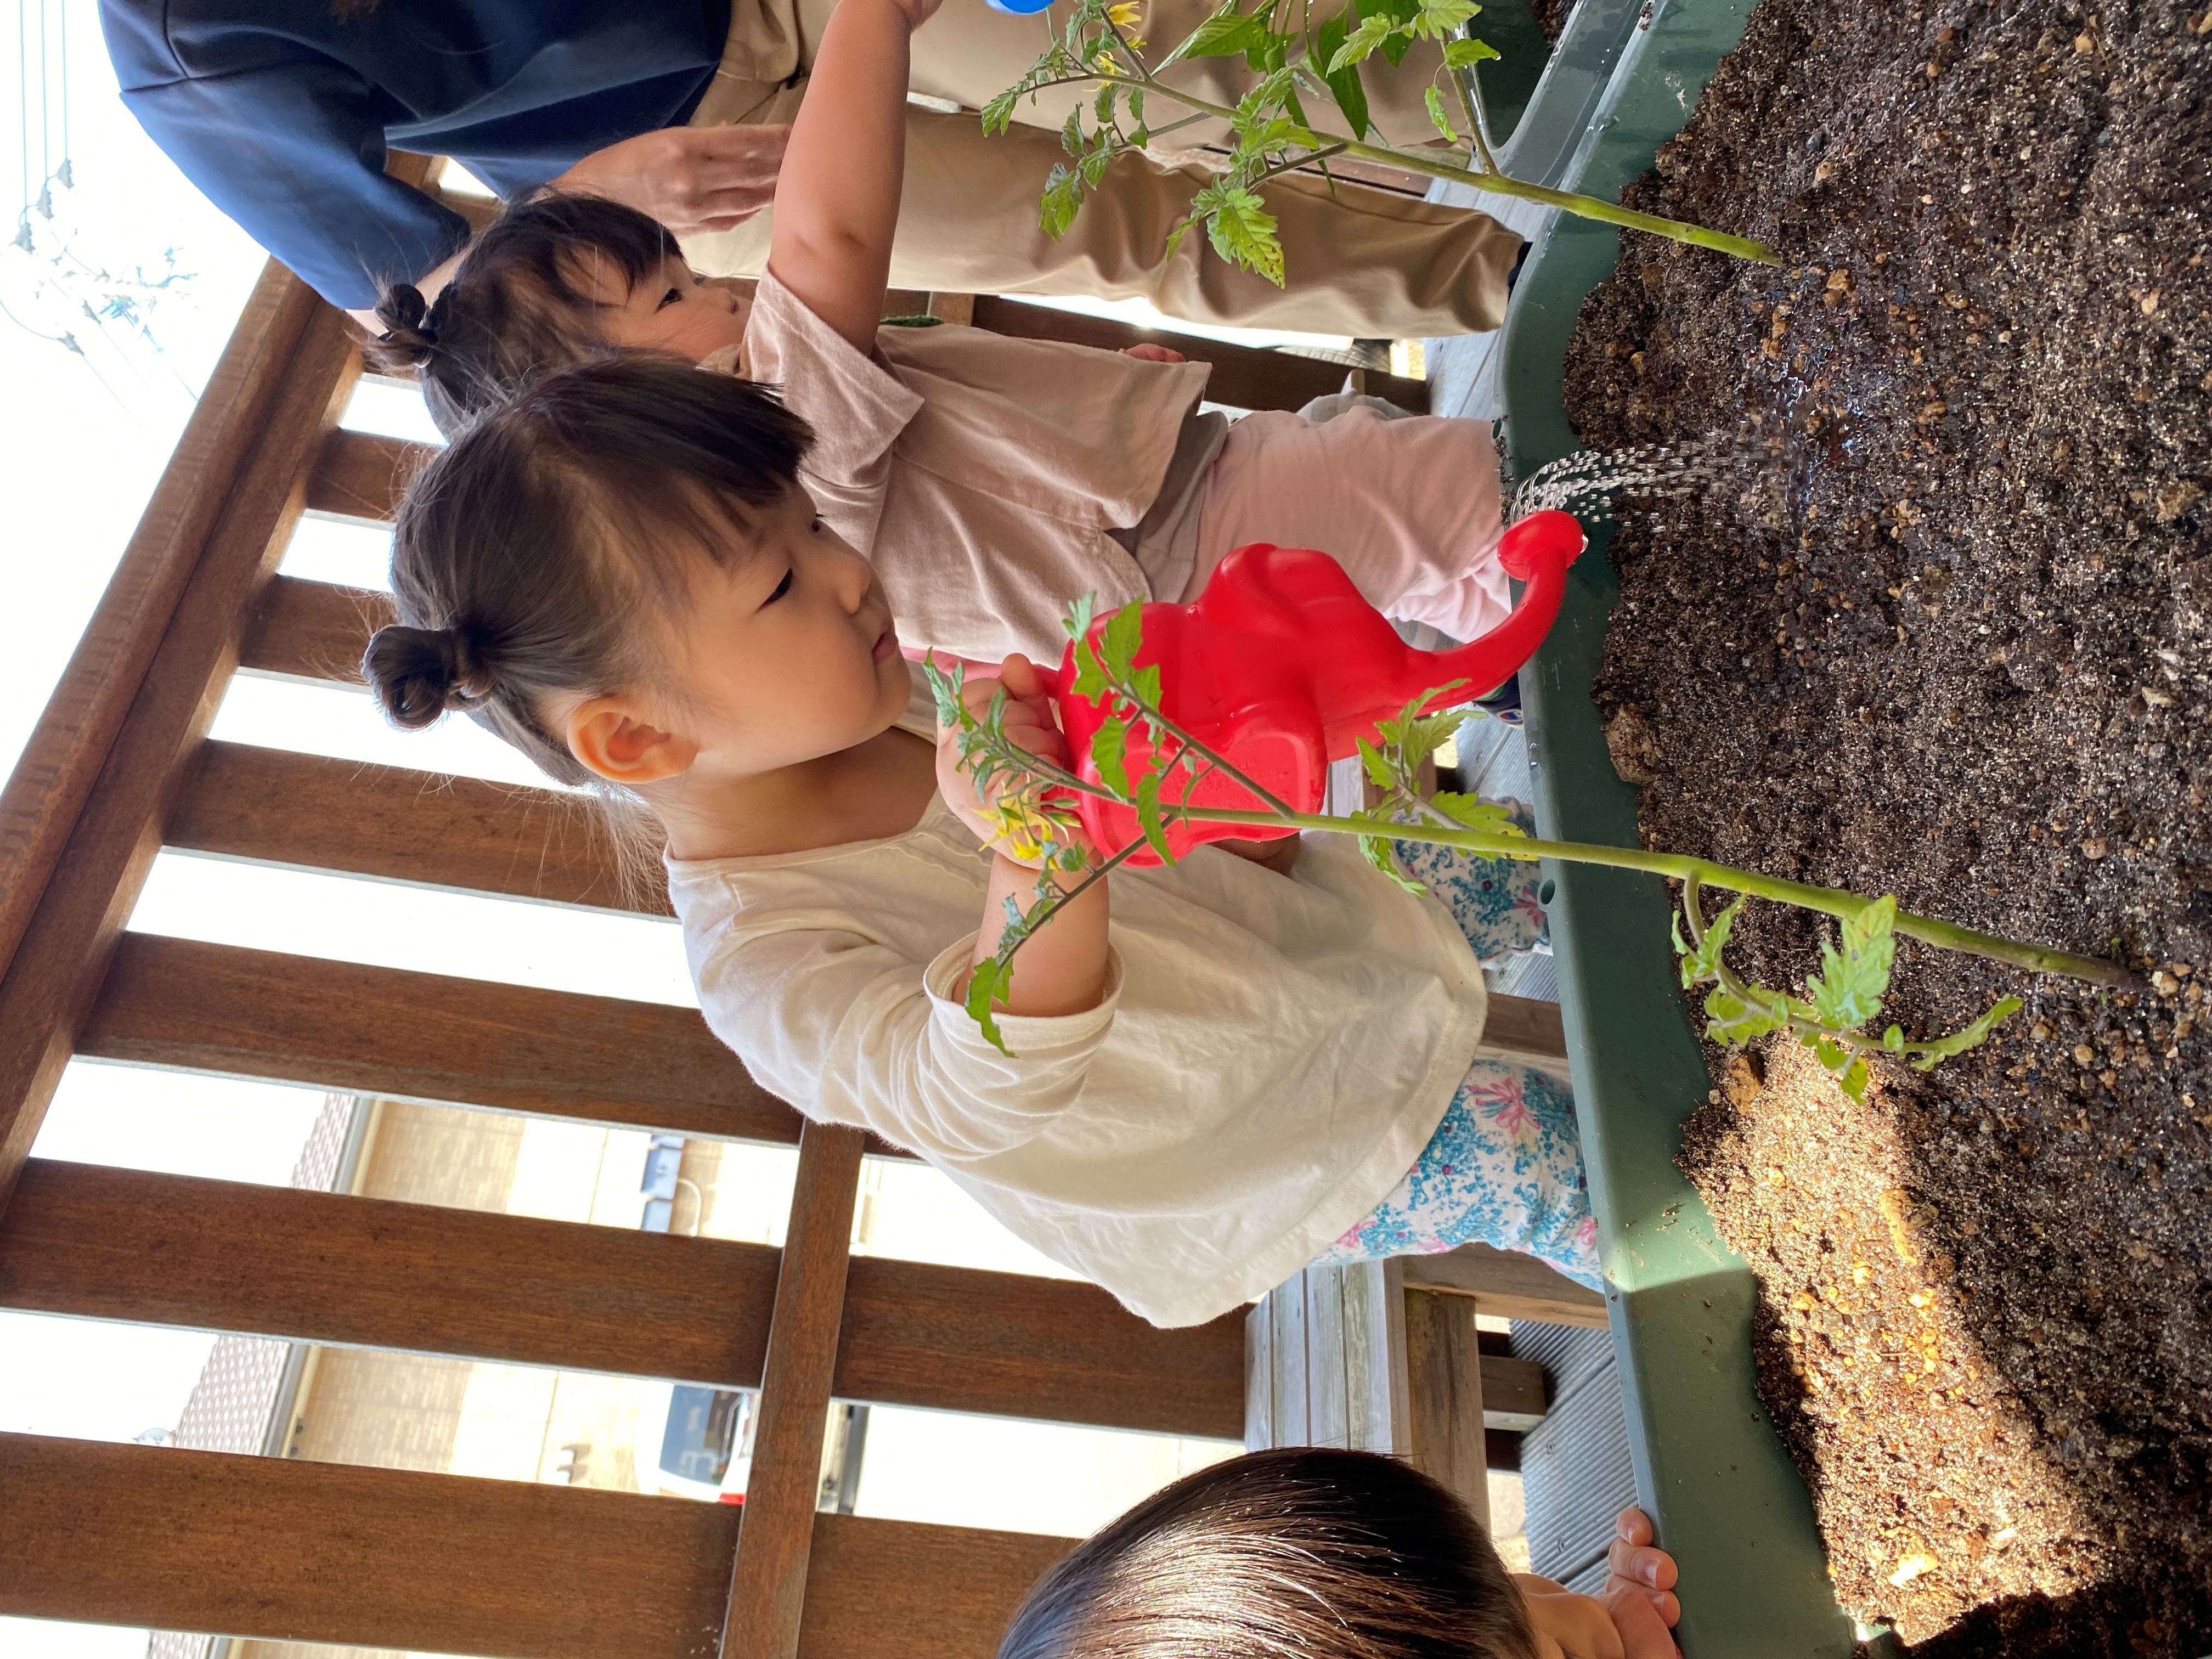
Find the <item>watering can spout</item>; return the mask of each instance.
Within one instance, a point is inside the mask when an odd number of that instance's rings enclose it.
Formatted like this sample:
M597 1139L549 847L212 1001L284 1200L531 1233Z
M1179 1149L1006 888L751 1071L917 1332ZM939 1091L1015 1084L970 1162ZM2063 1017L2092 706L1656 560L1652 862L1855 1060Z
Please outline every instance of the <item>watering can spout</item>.
M1587 546L1580 522L1565 512L1547 509L1521 520L1506 530L1497 553L1501 566L1526 588L1510 616L1484 634L1458 647L1427 655L1420 672L1433 675L1427 685L1457 680L1466 684L1439 702L1439 706L1486 695L1504 684L1534 652L1554 623L1565 596L1566 569ZM1408 696L1422 688L1408 687Z

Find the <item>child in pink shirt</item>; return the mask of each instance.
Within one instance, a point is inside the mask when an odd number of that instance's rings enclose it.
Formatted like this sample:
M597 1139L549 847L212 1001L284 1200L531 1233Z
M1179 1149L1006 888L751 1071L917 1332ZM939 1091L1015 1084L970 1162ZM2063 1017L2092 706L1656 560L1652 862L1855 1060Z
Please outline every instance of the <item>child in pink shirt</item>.
M1010 651L1056 657L1066 606L1088 592L1103 606L1193 597L1228 551L1253 540L1316 547L1336 556L1371 603L1461 639L1482 632L1510 608L1510 589L1493 553L1502 530L1497 458L1482 422L1424 417L1387 419L1364 405L1324 422L1274 410L1231 421L1199 405L1210 368L1157 347L1118 353L957 326L885 326L882 316L902 173L903 89L859 63L818 67L807 96L821 119L798 124L780 177L768 270L752 298L697 277L661 225L611 201L548 195L512 209L480 236L434 304L407 286L385 297L380 360L416 368L434 410L449 428L535 375L612 348L659 349L773 386L818 435L803 478L827 521L876 565L906 635L902 643L994 662Z

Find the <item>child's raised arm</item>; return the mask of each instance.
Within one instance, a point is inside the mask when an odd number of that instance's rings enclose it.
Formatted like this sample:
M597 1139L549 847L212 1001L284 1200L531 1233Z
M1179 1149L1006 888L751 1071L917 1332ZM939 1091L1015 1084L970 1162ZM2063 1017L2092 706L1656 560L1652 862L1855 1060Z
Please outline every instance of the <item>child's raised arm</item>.
M841 0L824 33L778 180L768 264L770 272L813 312L861 351L872 351L882 313L902 188L911 33L933 15L941 0Z

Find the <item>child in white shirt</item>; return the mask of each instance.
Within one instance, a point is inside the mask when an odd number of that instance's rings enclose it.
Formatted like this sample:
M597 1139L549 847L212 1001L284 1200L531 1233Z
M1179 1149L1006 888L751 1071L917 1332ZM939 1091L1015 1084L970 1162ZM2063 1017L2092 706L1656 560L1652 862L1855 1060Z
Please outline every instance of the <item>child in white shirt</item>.
M1038 872L993 841L994 817L921 713L878 573L819 516L801 483L806 424L748 382L629 353L549 375L470 426L417 478L397 522L392 583L402 624L377 634L363 667L391 718L410 727L465 709L567 784L609 786L657 818L703 1012L762 1083L818 1120L866 1126L943 1169L1018 1235L1163 1325L1211 1319L1314 1261L1449 1247L1473 1238L1535 1251L1593 1283L1596 1267L1570 1102L1550 1079L1477 1056L1486 1000L1476 951L1443 902L1404 893L1339 836L1312 837L1290 874L1209 848L1164 869L1121 872L1061 908L1022 949L1000 1024L1011 1057L985 1041L963 1007L966 975L997 950L1010 896L1026 902ZM842 52L883 52L882 78L902 85L905 27L930 0L842 0L793 149ZM1533 868L1453 862L1443 887L1478 894L1460 913L1491 946L1534 939ZM1060 743L1031 664L1010 655L1003 669L1015 739L1048 757Z
M830 525L877 566L909 645L994 662L1007 652L1056 653L1066 605L1087 592L1109 609L1133 599L1191 599L1228 551L1254 540L1319 548L1336 556L1372 604L1462 640L1486 630L1510 609L1510 585L1494 555L1502 528L1498 462L1484 422L1422 416L1389 419L1364 404L1323 422L1269 410L1235 422L1199 406L1210 369L1154 346L1124 354L958 326L885 326L881 320L902 178L904 96L878 72L892 42L872 41L817 66L781 170L768 270L752 299L696 277L658 223L611 201L549 196L518 205L482 233L433 305L410 287L392 289L379 310L389 330L374 350L384 367L416 369L435 413L449 429L536 374L611 348L655 349L773 386L817 434L802 477Z
M1164 869L1121 869L1065 907L1022 947L1000 1027L1010 1056L988 1042L963 1006L968 972L997 951L1010 896L1026 906L1038 872L994 839L995 821L935 728L874 571L820 519L797 479L805 426L753 386L666 360L631 355L550 375L472 426L426 467L399 512L392 570L400 625L374 637L364 668L389 714L406 726L465 709L566 784L610 786L649 809L666 838L668 878L706 1018L763 1085L817 1120L864 1126L942 1168L1018 1235L1164 1325L1211 1319L1308 1264L1487 1243L1530 1251L1597 1282L1571 1102L1553 1079L1478 1055L1486 1002L1478 957L1534 940L1535 867L1425 855L1412 866L1443 896L1413 896L1365 864L1349 836L1305 836L1288 873L1207 847ZM1002 669L1015 739L1048 758L1063 753L1033 665L1012 655ZM839 20L898 1L842 0Z

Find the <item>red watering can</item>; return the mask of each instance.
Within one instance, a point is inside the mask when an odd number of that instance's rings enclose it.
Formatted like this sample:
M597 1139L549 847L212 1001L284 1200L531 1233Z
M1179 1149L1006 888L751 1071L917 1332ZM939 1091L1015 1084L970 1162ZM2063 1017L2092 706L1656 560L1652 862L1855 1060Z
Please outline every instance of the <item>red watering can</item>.
M1527 660L1553 623L1564 597L1566 569L1587 544L1578 521L1566 512L1542 511L1507 529L1498 552L1505 571L1527 586L1513 613L1482 636L1449 651L1427 652L1408 647L1329 555L1259 543L1237 550L1220 564L1195 604L1146 604L1137 666L1159 666L1163 714L1297 812L1322 810L1328 763L1355 755L1358 744L1424 690L1461 681L1423 711L1459 705L1496 690ZM1079 776L1099 781L1091 744L1109 712L1103 703L1074 693L1073 642L1048 681ZM1143 836L1133 809L1082 793L1071 803L1096 847L1111 852ZM1200 843L1234 837L1279 838L1296 832L1287 828L1176 821L1169 816L1165 839L1178 857ZM1214 770L1189 793L1189 805L1249 810L1266 806L1240 783ZM1126 757L1132 773L1150 761L1152 747L1140 727L1130 731ZM1182 803L1189 787L1188 770L1176 770L1161 788L1163 806ZM1128 859L1133 866L1161 862L1148 847ZM1092 628L1094 649L1106 624Z

